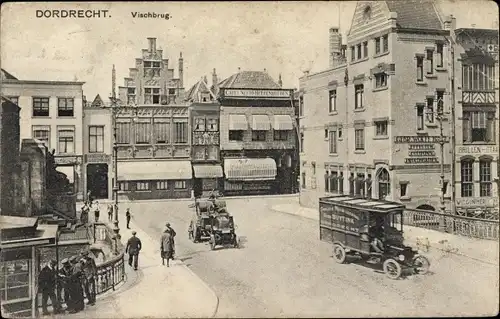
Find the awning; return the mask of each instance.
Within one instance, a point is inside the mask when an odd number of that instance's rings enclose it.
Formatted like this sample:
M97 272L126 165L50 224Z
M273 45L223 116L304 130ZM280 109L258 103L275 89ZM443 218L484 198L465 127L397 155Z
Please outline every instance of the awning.
M218 178L223 177L223 173L222 166L220 165L210 165L204 164L206 165L193 165L194 172L194 176L197 178Z
M261 130L265 131L270 129L270 120L268 115L252 115L252 130Z
M230 114L229 117L229 130L247 130L248 128L248 122L245 114Z
M224 159L224 170L226 177L226 179L231 180L259 181L266 180L274 180L277 173L277 169L276 162L271 158L244 158L240 159Z
M290 115L274 115L273 128L275 130L293 130L293 121Z
M146 180L177 180L192 179L192 169L190 161L140 161L138 162L118 162L118 180L121 181Z

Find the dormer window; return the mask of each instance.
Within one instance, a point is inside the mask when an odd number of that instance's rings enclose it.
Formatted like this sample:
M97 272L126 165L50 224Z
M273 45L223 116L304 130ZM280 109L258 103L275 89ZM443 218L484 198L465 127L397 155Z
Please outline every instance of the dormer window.
M365 21L370 19L371 17L372 10L371 9L371 5L370 7L369 5L365 7L363 13L363 18Z

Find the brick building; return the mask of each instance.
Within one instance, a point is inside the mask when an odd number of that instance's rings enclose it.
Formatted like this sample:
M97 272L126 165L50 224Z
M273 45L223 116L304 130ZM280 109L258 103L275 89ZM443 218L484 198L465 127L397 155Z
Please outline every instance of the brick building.
M149 45L148 49L143 49L141 58L136 59L136 66L130 69L130 76L125 79L125 85L119 88L119 97L118 106L115 112L118 160L118 176L119 196L135 199L168 198L181 198L190 196L192 187L191 144L188 103L184 101L183 72L183 60L181 52L178 64L178 77L174 77L174 69L169 68L170 64L168 59L163 58L163 51L156 48L156 38L148 38Z
M224 183L224 193L228 195L235 194L276 194L291 193L294 188L297 156L295 147L296 129L294 122L293 90L281 89L281 76L278 85L266 72L250 71L241 71L222 81L219 85L219 100L221 104L220 119L220 146L225 176Z
M192 146L193 188L195 196L206 196L213 190L218 190L223 188L223 172L220 160L220 151L219 147L220 141L219 121L220 113L220 105L217 100L218 86L218 81L216 72L214 68L212 76L212 86L209 85L206 77L202 77L186 94L186 99L190 104Z
M449 143L444 144L443 159L440 154L440 124L445 135L449 134L449 112L450 100L448 46L446 38L450 31L445 29L432 1L358 1L345 45L337 28L330 29L330 68L314 74L305 73L300 80L299 100L301 148L301 204L311 207L318 207L318 197L333 193L342 193L401 201L409 207L436 210L440 209L441 181L441 163L444 170L445 199L449 199L451 193L447 185L450 179L450 152Z

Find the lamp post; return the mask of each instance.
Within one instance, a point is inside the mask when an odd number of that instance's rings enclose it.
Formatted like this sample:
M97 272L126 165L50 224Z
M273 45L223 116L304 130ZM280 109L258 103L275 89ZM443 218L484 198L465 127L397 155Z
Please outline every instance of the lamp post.
M117 130L117 125L116 121L117 113L117 106L116 99L112 97L112 105L111 109L112 113L113 140L113 166L114 170L113 187L113 192L114 206L113 204L114 212L113 229L115 240L115 254L118 254L118 241L121 237L119 233L120 229L119 227L118 212L118 161Z
M445 231L445 215L446 211L445 202L445 186L444 188L445 183L444 160L444 145L446 142L443 130L443 121L445 120L444 115L444 102L441 98L437 102L437 118L440 124L440 143L439 141L440 147L440 182L441 186L440 199L440 211L442 214L439 220L439 227L441 231Z

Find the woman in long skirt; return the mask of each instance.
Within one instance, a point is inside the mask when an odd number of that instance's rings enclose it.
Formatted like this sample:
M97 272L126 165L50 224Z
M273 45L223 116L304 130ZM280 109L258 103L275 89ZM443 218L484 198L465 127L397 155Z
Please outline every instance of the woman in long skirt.
M163 233L161 239L161 246L162 264L164 265L165 258L167 261L167 267L169 267L169 260L174 258L173 257L174 248L173 241L173 237L171 233L166 229Z

